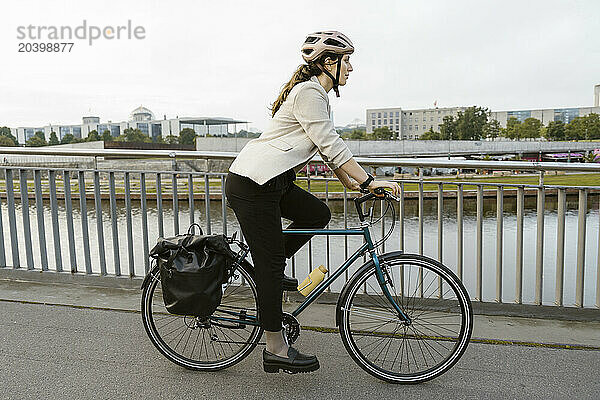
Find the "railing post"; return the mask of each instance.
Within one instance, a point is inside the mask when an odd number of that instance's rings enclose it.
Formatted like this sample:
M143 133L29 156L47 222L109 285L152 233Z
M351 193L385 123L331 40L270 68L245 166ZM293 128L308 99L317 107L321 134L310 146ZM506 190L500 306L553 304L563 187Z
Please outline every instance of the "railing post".
M89 232L87 214L87 200L85 182L85 170L78 170L78 182L79 196L81 215L81 222L85 267L87 275L92 273L91 258L90 253Z
M502 302L503 272L503 187L499 186L497 189L496 220L497 224L496 229L496 302L500 303Z
M464 201L463 184L459 183L457 186L457 274L460 281L464 280L463 279L463 263L464 259L463 254L463 213Z
M106 275L107 273L105 251L104 235L103 230L102 214L100 182L99 175L99 170L94 170L94 190L95 208L96 216L97 234L100 265L100 271L101 275ZM118 253L118 237L115 244L113 241L113 246L116 245L115 259L115 271L119 270ZM109 172L112 176L112 189L111 196L113 196L113 203L114 201L114 172ZM113 228L116 229L116 220ZM115 211L115 220L116 218L116 209Z
M140 175L140 192L141 206L142 228L143 253L144 257L144 268L146 275L149 271L150 264L149 259L149 253L148 232L147 209L146 181L146 175L143 171Z
M72 274L77 272L77 260L75 246L73 219L71 188L70 174L70 170L63 170L63 186L65 202L65 210L67 222L67 229L69 248L70 265Z
M63 270L62 261L61 247L60 232L58 214L57 192L56 187L56 170L48 170L49 181L50 203L52 223L53 234L53 238L55 262L55 267L57 272L61 272Z
M157 205L158 225L158 229L159 237L164 237L163 209L162 196L162 180L161 175L158 171L156 174L156 199Z
M6 267L6 257L5 248L3 227L2 208L2 198L0 195L0 268Z
M19 169L21 203L22 209L22 220L23 224L26 256L27 265L27 269L30 270L34 269L34 262L33 258L31 234L29 209L28 188L27 170L23 169Z
M597 279L596 284L596 307L600 309L600 197L599 195L598 202L598 208L599 206L598 213L599 219L598 230L598 234L597 255L597 268L596 275Z
M424 230L423 232L424 225L423 227L424 219L424 209L423 176L423 169L419 167L418 172L419 179L418 186L418 248L419 254L423 255L423 249L424 245L423 240ZM421 274L419 274L419 275L421 279Z
M173 223L174 235L179 235L179 218L178 195L178 185L177 174L175 171L172 175L172 201L173 219ZM175 162L174 158L172 162Z
M516 244L516 268L515 279L516 283L515 296L515 301L518 305L522 303L522 294L523 272L523 244L524 200L524 187L520 185L517 189L517 221Z
M476 291L475 300L479 301L483 301L482 293L483 253L483 185L479 184L477 187L477 199L476 204L477 204L476 249Z
M576 293L575 306L580 307L584 307L584 283L585 261L586 222L587 208L587 189L579 189L578 220L577 258L576 281Z
M120 258L120 248L117 219L116 191L115 190L115 174L112 170L109 174L109 200L111 216L112 245L113 249L113 255L114 273L117 277L121 275ZM101 211L101 207L98 212L98 203L97 206L97 213ZM98 173L96 170L96 176ZM99 194L97 197L99 198Z
M545 200L544 177L544 171L539 171L539 186L537 196L537 223L536 246L536 269L535 292L535 304L540 305L542 304L543 288L543 272L544 240L544 218Z
M135 268L133 248L132 214L131 200L130 181L130 175L129 171L124 173L125 197L126 219L127 250L128 248L128 270L130 278L135 276Z
M555 305L559 306L563 306L564 269L565 259L564 253L565 245L565 226L566 204L566 190L562 188L558 190L558 199L557 222L557 241L556 246L557 250L556 267L556 272L555 301Z
M20 267L19 244L16 223L16 219L14 191L13 170L7 168L5 171L7 198L7 206L11 244L12 267L15 269Z
M212 234L211 226L210 211L210 193L209 182L210 184L209 178L208 171L205 175L205 205L206 223L207 233L208 235Z

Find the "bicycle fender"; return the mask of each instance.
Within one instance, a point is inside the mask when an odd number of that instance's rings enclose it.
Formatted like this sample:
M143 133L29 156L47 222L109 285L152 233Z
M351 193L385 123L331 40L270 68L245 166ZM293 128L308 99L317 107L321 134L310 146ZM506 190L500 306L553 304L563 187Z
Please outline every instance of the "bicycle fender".
M366 270L374 267L374 261L371 259L363 264L351 277L344 286L338 298L336 308L336 326L340 326L339 325L341 318L341 314L342 300L346 295L346 293L351 285L352 282L356 279ZM405 254L405 252L401 251L392 251L378 256L378 260L386 260L387 258L394 257Z
M140 287L140 290L143 290L148 283L149 283L152 276L152 272L156 269L157 273L158 272L158 268L160 267L156 266L148 272L144 278Z

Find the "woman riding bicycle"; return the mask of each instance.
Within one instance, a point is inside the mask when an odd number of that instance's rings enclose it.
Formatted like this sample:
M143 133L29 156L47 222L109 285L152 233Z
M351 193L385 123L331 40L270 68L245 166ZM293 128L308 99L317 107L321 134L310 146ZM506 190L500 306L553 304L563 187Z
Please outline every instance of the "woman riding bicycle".
M286 229L321 229L327 225L331 217L330 210L325 203L293 183L297 173L318 152L343 185L350 190L367 189L371 192L380 187L389 188L396 197L401 191L396 182L376 181L353 159L352 153L336 131L330 116L328 93L332 88L339 98L339 86L345 85L352 68L349 58L355 49L348 37L337 31L323 31L309 34L300 50L305 63L299 66L272 106L272 120L267 130L259 137L248 142L230 166L225 185L226 197L237 218L250 250L254 264L260 322L266 333L266 348L263 352L263 362L296 372L316 371L320 366L316 356L303 354L287 344L282 326L282 294L284 287L289 290L297 281L284 275L286 259L292 257L313 235L284 235L282 231L281 216L293 222Z

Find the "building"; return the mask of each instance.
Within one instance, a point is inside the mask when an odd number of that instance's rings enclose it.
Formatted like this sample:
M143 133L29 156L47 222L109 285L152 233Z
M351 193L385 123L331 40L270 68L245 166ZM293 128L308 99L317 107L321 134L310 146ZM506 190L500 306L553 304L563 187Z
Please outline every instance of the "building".
M213 136L226 136L232 132L237 132L238 124L247 124L249 122L220 117L177 117L173 119L167 119L165 115L162 119L157 119L151 110L141 106L131 112L127 121L115 122L110 121L102 122L98 116L83 116L81 124L54 124L38 127L20 127L11 129L13 135L17 138L19 143L23 144L37 132L40 131L44 133L46 140L49 140L51 132L55 132L60 141L66 134L71 134L76 138L85 138L95 129L99 135L108 130L113 138L122 134L128 128L138 129L153 139L159 136L165 137L170 135L177 136L184 128L192 128L200 137L209 134Z
M592 113L600 114L600 107L596 106L597 107L579 107L567 108L545 109L524 110L506 111L493 111L490 116L492 120L497 120L502 127L506 127L507 121L512 117L513 117L522 122L528 118L533 118L537 119L545 126L552 121L561 121L567 124L577 117L582 117Z
M439 125L443 123L443 116L457 116L459 112L464 111L467 107L434 108L424 109L406 110L399 108L366 109L366 133L372 133L374 129L386 126L395 133L399 139L417 139L431 128L439 133ZM582 117L592 113L600 114L600 85L594 85L594 107L581 107L501 111L491 111L490 120L497 120L502 127L506 127L508 119L513 117L522 122L528 118L535 118L539 120L545 125L552 121L561 121L567 124L577 117Z
M432 128L435 131L439 131L439 125L443 123L444 116L452 116L456 117L460 111L464 111L467 107L455 107L420 109L415 109L407 110L399 108L390 108L368 109L366 112L366 132L371 133L377 128L386 126L392 131L396 133L398 139L415 139Z

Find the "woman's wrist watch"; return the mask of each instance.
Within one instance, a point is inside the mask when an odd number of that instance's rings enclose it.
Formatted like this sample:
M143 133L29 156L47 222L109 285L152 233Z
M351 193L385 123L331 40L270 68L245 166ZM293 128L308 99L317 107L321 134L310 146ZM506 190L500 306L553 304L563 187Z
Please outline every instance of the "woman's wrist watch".
M367 190L367 188L369 185L374 179L374 177L369 173L367 173L368 177L364 182L359 185L360 189L363 190Z

